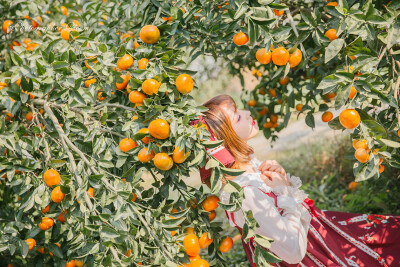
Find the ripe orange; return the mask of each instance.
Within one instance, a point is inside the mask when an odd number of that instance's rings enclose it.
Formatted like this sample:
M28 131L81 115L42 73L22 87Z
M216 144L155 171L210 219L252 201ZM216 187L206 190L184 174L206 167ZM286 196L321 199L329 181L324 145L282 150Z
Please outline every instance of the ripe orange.
M271 88L270 87L269 92L272 97L276 97L276 93L275 89Z
M266 128L272 128L273 124L272 122L268 121L264 123L263 127Z
M87 192L90 198L91 196L93 199L94 195L94 189L92 187L89 187L88 191L87 189Z
M53 187L53 185L60 184L61 178L60 179L60 175L57 170L51 169L50 169L45 172L43 177L45 182L48 186Z
M38 248L37 251L42 254L46 253L45 252L44 247L40 247L42 248Z
M52 218L44 217L43 216L41 224L40 222L39 224L39 228L42 230L47 230L51 228L54 224L54 220Z
M289 83L289 78L290 77L286 76L279 79L279 84L284 85L285 85Z
M155 154L155 153L152 149L150 153L148 153L148 149L145 147L141 149L138 154L138 160L144 163L148 162L154 158Z
M326 36L332 41L338 38L336 34L338 32L334 29L330 29L325 33L325 37Z
M327 111L323 113L321 118L323 122L330 122L328 121L332 120L333 116L332 112L328 111Z
M88 87L92 84L93 84L97 81L96 78L92 78L92 77L93 76L88 77L92 79L89 79L85 81L85 86Z
M274 12L276 16L282 16L284 14L284 10L282 10L274 9Z
M357 149L362 148L366 150L368 149L368 144L367 140L363 139L365 140L358 140L355 144L354 148L357 150Z
M358 161L362 163L364 163L368 161L369 159L369 155L368 150L362 148L358 148L355 152L355 156Z
M209 267L209 265L207 261L203 259L198 259L200 260L193 261L190 265L190 267Z
M137 49L140 45L137 41L134 41L134 49Z
M303 105L304 104L297 104L296 107L297 112L298 111L302 111Z
M237 45L240 46L246 44L249 40L248 36L244 33L242 32L238 32L240 33L235 34L233 38L233 42Z
M385 168L384 165L380 165L379 172L382 173L383 172Z
M149 61L147 58L143 58L139 60L138 61L138 68L141 69L146 69L147 65Z
M357 149L356 145L359 140L356 140L356 139L352 141L352 145L354 149ZM374 152L374 154L375 154L375 153Z
M296 49L294 53L291 54L289 60L290 68L294 68L295 67L301 62L302 58L302 52L298 49Z
M161 18L165 21L167 21L171 22L172 21L172 17L163 17Z
M326 5L329 6L336 6L339 4L336 2L330 2Z
M144 81L142 85L142 91L148 95L150 95L157 94L158 92L159 86L160 88L161 83L154 79L148 79Z
M267 107L263 107L263 109L259 111L258 112L259 115L262 116L266 115L268 112L268 108Z
M400 138L400 128L397 132L397 134Z
M248 101L248 106L252 106L250 107L256 106L257 102L256 100L252 99Z
M116 83L116 88L117 90L121 90L125 89L131 77L130 73L128 72L127 74L123 75L121 75L121 77L123 80L123 82L121 83Z
M57 220L61 222L62 223L66 222L65 221L65 216L67 212L68 211L65 211L61 213L57 218Z
M193 227L188 227L185 229L185 233L190 234L195 234L195 231Z
M143 104L143 102L146 97L143 93L136 91L131 91L129 95L129 99L131 103L139 104Z
M201 248L203 249L208 247L213 241L213 239L209 239L208 237L208 233L206 232L204 233L203 233L199 239L199 243L200 247Z
M143 27L142 28L140 31L140 39L145 43L149 44L153 44L157 42L159 40L160 36L160 32L158 28L156 26L152 25L147 25Z
M359 124L361 120L359 113L354 109L344 109L339 116L339 120L342 126L348 129L352 129L356 128Z
M29 247L29 251L30 251L35 247L36 243L36 241L32 238L27 238L29 239L25 240L27 243Z
M119 147L122 152L126 152L138 146L136 142L133 139L129 138L125 138L121 140L119 144Z
M3 23L2 27L3 31L3 32L7 34L8 29L11 24L13 24L13 21L11 20L5 20Z
M207 211L212 211L216 209L219 206L217 202L221 200L216 196L214 195L210 195L203 201L202 205L204 210Z
M46 207L47 208L45 208L41 210L43 213L47 213L48 212L50 207L49 206L48 204Z
M26 116L26 119L30 121L34 120L33 119L33 113L32 112L28 112Z
M210 222L213 221L216 217L216 213L214 209L213 211L211 211L208 215Z
M283 47L279 47L279 48L274 49L272 53L272 60L275 65L282 66L287 64L290 58L289 52L284 48Z
M141 139L143 143L147 144L151 141L150 140L148 136L146 136ZM143 128L139 130L138 133L145 133L145 134L149 133L149 132L148 128Z
M272 55L270 50L267 54L265 48L259 48L256 53L256 57L257 61L261 63L262 64L266 64L270 63Z
M360 184L354 181L350 182L348 185L348 190L350 191L354 191L352 190L356 189L359 185Z
M184 148L180 149L179 146L177 148L176 146L173 152L172 157L172 158L175 163L182 163L187 159L190 154L190 151L186 151L188 152L184 153Z
M260 88L259 93L261 95L265 95L265 93L264 88Z
M148 128L152 136L158 139L167 139L169 136L169 130L170 126L167 121L166 121L162 119L158 119L151 121Z
M17 41L13 40L15 41L12 41L11 45L10 43L10 49L14 50L13 47L16 46L21 46L21 44Z
M137 200L137 195L135 194L133 194L132 201L133 202L135 202L136 198Z
M125 70L129 68L133 65L133 57L128 54L126 54L120 58L117 62L117 67L122 70Z
M62 193L60 186L58 186L54 188L51 194L51 198L53 202L58 203L62 201L65 195L66 194Z
M65 17L66 15L67 17L67 8L65 6L61 6L61 11Z
M183 94L187 94L191 92L194 86L194 84L193 80L191 76L187 74L181 74L177 77L176 82L176 86L178 91Z
M355 95L357 92L357 91L353 85L351 88L351 89L350 93L348 97L348 98L353 99Z
M70 40L70 36L69 35L71 31L77 31L74 29L69 28L65 28L61 30L61 35L62 39L66 40Z
M75 260L71 260L70 262L66 263L65 267L76 267Z
M158 169L166 171L170 170L173 166L173 159L166 153L162 152L155 155L154 160L154 164Z
M231 237L227 236L226 238L222 240L220 244L219 251L223 253L227 252L231 249L233 245L233 241Z
M276 123L278 120L278 115L274 114L273 113L270 117L270 121L273 123Z
M199 241L196 235L192 234L188 234L184 239L183 243L184 245L185 252L190 256L195 256L199 254L200 250L200 248Z

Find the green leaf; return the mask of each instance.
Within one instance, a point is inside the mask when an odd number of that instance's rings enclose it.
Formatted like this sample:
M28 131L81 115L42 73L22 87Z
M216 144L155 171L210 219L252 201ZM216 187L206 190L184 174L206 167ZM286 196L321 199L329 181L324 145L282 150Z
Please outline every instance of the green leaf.
M339 120L339 117L337 117L333 118L330 122L329 120L328 125L331 129L336 130L345 130L345 129L342 125Z
M312 113L313 112L309 112L306 117L305 120L306 124L310 127L313 128L315 128L315 122L314 117Z
M63 254L61 248L56 245L56 244L50 242L48 243L49 249L55 256L59 258L63 258Z
M387 135L385 128L375 120L362 120L362 123L371 130L371 134L374 136L379 137L386 137Z
M344 44L345 43L343 39L339 38L341 39L336 39L331 42L326 49L325 54L325 63L327 63L335 57L336 57L342 48Z
M217 140L213 141L205 141L201 143L207 148L211 148L210 149L217 147L223 143L225 141L223 140Z
M101 238L109 238L107 239L114 238L118 238L120 236L116 230L108 226L102 226L101 229L100 234Z
M266 238L268 237L262 235L256 234L254 238L254 241L265 248L269 249L271 246L271 242L274 240L270 238Z
M62 61L55 61L57 62L53 62L52 65L54 69L58 69L68 67L69 65L69 63Z
M391 147L398 148L400 147L400 143L398 142L397 142L390 140L382 138L378 140L380 140L381 141L387 145L387 146Z
M232 176L237 176L242 174L246 171L244 170L238 169L234 169L223 167L219 168L221 169L222 173Z
M217 160L213 158L209 158L209 159L205 167L206 170L209 170L207 169L218 167L221 163Z

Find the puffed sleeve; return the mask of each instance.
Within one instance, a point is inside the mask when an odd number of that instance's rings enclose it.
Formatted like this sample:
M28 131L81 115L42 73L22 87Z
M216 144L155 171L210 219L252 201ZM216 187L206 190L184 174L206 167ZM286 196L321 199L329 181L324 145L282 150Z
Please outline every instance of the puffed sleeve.
M243 211L252 210L254 217L259 225L255 232L273 239L270 250L287 263L294 264L301 262L305 255L307 248L307 231L301 223L301 212L298 203L290 196L284 195L277 197L277 206L283 209L282 216L274 204L274 200L255 186L248 186L244 188L245 198L242 204ZM234 218L238 226L242 227L244 223L243 213L240 211L234 213Z

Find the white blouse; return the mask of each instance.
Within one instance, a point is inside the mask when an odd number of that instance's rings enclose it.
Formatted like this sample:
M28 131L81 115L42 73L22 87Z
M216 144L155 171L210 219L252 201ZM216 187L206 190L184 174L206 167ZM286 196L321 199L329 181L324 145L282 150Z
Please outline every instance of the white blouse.
M311 217L308 211L302 204L307 195L299 188L302 184L300 178L288 175L291 186L279 186L272 188L266 185L260 177L261 172L258 169L261 163L253 154L251 163L257 171L257 173L250 173L246 172L236 177L233 181L242 186L246 186L244 189L245 198L242 203L242 208L246 211L251 210L255 219L259 225L255 232L273 239L274 240L271 244L270 251L289 264L295 264L301 262L306 253L307 247L307 235ZM243 212L240 210L233 213L236 224L242 228L245 222ZM220 194L221 202L227 204L231 193L225 192L222 187ZM274 199L261 191L268 192L273 192L277 197L277 207L283 210L282 216L276 207ZM232 227L236 226L229 220Z

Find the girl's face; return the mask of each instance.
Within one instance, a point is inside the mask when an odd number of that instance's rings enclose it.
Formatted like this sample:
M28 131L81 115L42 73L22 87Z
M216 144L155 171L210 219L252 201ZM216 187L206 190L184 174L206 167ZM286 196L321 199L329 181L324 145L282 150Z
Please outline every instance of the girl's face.
M251 112L248 110L241 110L237 109L235 113L234 108L234 107L230 105L223 105L222 108L226 114L227 114L231 121L232 126L237 135L242 139L247 141L257 135L257 134L259 130L257 123L255 122L251 116Z

